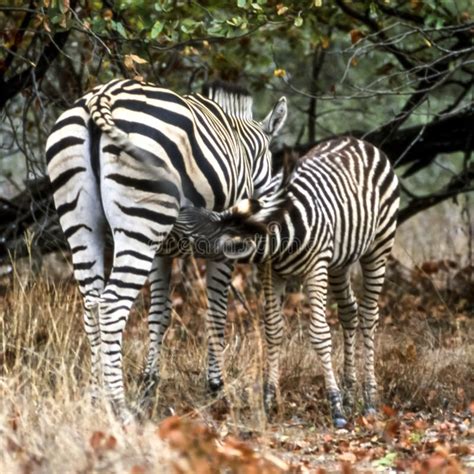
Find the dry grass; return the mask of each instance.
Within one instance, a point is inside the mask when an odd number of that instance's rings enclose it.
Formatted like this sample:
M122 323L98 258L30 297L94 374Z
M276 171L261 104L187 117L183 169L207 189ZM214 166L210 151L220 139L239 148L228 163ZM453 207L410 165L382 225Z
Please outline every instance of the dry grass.
M175 313L172 326L167 336L162 359L162 377L153 412L145 423L123 430L105 406L92 407L88 397L89 360L87 343L82 327L81 301L73 283L52 283L40 277L25 283L18 277L6 288L0 307L0 472L169 472L180 456L156 434L159 422L171 414L202 420L224 438L230 433L239 436L253 436L253 445L265 454L270 452L271 440L285 432L285 427L296 426L302 436L316 431L331 432L321 371L307 339L308 309L298 296L290 297L286 308L288 335L284 348L281 379L282 393L278 412L270 424L266 422L262 409L262 363L264 350L257 318L249 318L248 311L259 315L261 303L242 269L234 282L245 294L247 308L235 299L231 300L226 355L227 403L210 399L206 392L205 379L206 350L202 319L204 303L203 286L195 271L192 285L179 283L174 292ZM382 304L382 323L379 333L377 370L382 402L401 410L440 413L465 410L474 396L474 329L465 306L440 301L436 295L422 296L409 293L393 281L389 285ZM125 339L125 363L128 396L132 399L137 393L136 381L143 365L147 338L144 305L139 303L131 315ZM339 368L342 360L341 338L333 308L328 315L335 331L335 361ZM280 454L289 459L284 449Z

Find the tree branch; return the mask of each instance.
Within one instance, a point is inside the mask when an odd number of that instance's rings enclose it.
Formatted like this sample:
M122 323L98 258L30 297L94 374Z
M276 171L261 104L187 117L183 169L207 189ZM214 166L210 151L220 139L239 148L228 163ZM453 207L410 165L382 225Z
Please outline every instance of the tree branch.
M459 194L466 193L474 191L474 187L472 183L474 180L474 166L471 165L467 170L465 170L451 179L447 186L440 190L432 194L426 196L413 198L399 213L398 221L400 225L414 215Z
M55 33L48 44L44 47L39 59L35 67L32 66L17 74L5 81L4 74L0 74L0 111L5 106L6 102L30 85L33 73L37 81L41 79L46 73L50 65L54 61L65 44L69 36L70 30ZM74 9L78 0L72 0L70 9Z
M405 172L404 176L408 176L422 168L427 166L435 159L438 154L445 153L464 152L473 147L472 138L474 131L474 104L458 112L434 120L427 124L412 126L399 130L379 147L387 154L392 164L397 167L413 163L412 167ZM303 155L320 142L308 143L295 146L293 150L299 155ZM365 133L360 130L349 130L338 136L353 136L359 138L364 137ZM274 160L278 165L284 154L284 149L274 151Z
M410 22L417 24L421 26L424 24L424 19L421 17L412 13L403 11L399 8L393 8L384 3L379 0L376 0L377 7L383 12L388 15L397 18Z
M7 101L9 100L21 91L28 87L32 80L32 74L36 75L37 80L41 79L47 71L49 67L64 46L69 35L69 31L65 31L54 34L52 41L44 48L36 67L30 67L14 76L6 82L0 77L0 110L4 107Z
M348 6L343 0L335 0L335 2L345 14L359 21L367 26L375 33L377 37L383 40L382 47L384 49L393 55L398 61L404 69L409 70L413 69L414 66L412 62L408 60L404 52L396 47L387 43L387 38L384 32L379 29L378 23L369 17Z
M10 66L15 56L18 49L19 44L22 42L25 31L35 12L34 7L34 1L30 0L30 4L28 9L26 11L20 26L16 32L15 37L14 43L8 52L7 56L5 59L3 66L4 71L6 72Z

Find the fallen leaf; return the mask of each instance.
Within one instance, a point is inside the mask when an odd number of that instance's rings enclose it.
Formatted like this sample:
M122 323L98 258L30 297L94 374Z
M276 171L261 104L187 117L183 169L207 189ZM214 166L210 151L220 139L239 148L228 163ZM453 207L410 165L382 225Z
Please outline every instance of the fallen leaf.
M130 474L145 474L146 472L146 470L144 466L139 465L135 465L131 467Z
M387 405L383 405L382 407L382 411L387 418L392 418L396 416L397 414L396 410L391 407Z
M91 436L89 440L89 443L93 450L95 451L99 450L105 437L105 433L100 431L95 431Z
M356 455L352 452L348 451L343 453L338 456L338 460L344 462L350 463L352 464L356 462L358 460L357 459Z

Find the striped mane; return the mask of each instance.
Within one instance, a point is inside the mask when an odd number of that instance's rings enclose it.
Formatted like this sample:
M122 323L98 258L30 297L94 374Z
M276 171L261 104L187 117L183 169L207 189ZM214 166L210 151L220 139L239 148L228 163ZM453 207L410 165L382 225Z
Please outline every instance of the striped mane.
M248 90L241 86L217 80L210 83L206 83L203 87L202 94L220 105L223 110L228 114L232 116L248 120L253 120L253 113L252 109L253 105L253 100Z

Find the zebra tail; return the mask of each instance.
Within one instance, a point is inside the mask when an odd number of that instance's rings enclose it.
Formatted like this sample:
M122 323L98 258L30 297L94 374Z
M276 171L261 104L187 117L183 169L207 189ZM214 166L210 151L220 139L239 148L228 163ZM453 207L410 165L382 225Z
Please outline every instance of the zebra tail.
M127 133L119 128L115 122L112 115L112 107L113 103L112 98L107 92L108 84L87 99L86 106L94 123L98 126L103 133L107 134L118 147L126 152L133 158L147 166L153 169L160 168L168 174L173 174L167 163L162 159L154 154L134 144Z

